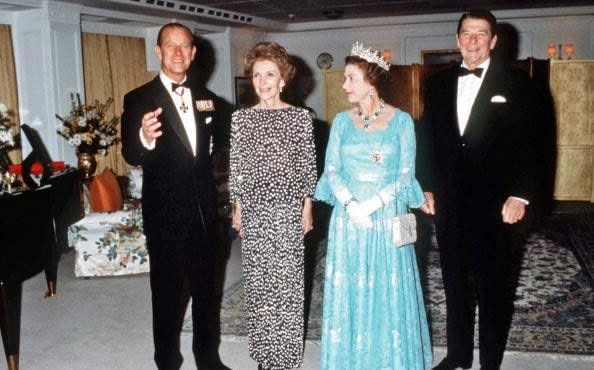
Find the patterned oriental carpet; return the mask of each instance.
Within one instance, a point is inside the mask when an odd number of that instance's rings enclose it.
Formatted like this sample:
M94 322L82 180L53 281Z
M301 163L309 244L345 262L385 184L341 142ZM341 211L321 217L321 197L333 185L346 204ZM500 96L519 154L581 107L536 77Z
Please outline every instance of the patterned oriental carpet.
M555 214L537 231L532 234L527 241L515 303L516 308L506 350L530 352L589 355L594 355L594 213L589 212L582 214ZM445 299L439 265L439 255L433 236L427 248L419 253L426 287L425 301L430 321L433 345L445 347ZM319 341L320 337L323 288L325 241L321 241L313 253L315 265L308 275L313 277L310 283L311 298L308 303L309 310L306 336L308 340ZM246 336L243 317L243 281L240 280L225 290L221 314L221 335L241 340ZM191 317L187 317L183 331L191 331Z

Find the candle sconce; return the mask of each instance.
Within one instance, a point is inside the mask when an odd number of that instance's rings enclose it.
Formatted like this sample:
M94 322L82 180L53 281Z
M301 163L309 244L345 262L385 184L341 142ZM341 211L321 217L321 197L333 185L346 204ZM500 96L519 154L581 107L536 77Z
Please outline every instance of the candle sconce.
M550 59L560 59L558 60L564 59L563 56L564 54L566 59L568 60L573 58L575 52L575 48L573 43L566 43L565 45L561 44L556 45L552 43L547 46L547 54Z
M572 59L573 55L574 55L575 49L573 43L566 43L564 47L564 52L566 56L566 59Z
M547 53L549 57L549 59L554 59L557 54L557 48L555 44L549 44L547 49Z

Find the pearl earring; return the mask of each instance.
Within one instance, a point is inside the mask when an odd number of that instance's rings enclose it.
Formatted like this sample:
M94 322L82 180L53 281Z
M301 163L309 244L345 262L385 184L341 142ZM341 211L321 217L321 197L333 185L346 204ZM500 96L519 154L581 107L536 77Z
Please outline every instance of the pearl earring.
M372 99L374 96L373 92L374 91L370 90L369 95L370 98Z

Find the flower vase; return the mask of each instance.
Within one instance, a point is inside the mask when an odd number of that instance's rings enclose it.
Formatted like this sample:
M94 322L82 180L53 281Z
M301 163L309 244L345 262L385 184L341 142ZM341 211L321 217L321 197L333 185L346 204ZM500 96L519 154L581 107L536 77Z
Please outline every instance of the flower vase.
M83 175L83 180L91 180L93 176L96 169L97 164L95 156L93 153L85 152L77 152L78 162L78 166L81 170Z

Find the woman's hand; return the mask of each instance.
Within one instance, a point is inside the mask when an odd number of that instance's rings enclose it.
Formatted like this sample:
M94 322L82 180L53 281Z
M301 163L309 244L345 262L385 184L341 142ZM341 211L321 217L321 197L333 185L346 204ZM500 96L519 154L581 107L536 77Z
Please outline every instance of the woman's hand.
M306 197L303 202L302 215L302 227L304 235L306 234L313 229L312 203L312 199L310 197Z
M241 206L239 202L235 203L234 208L232 219L232 226L237 232L240 236L243 236L242 224L241 217Z

